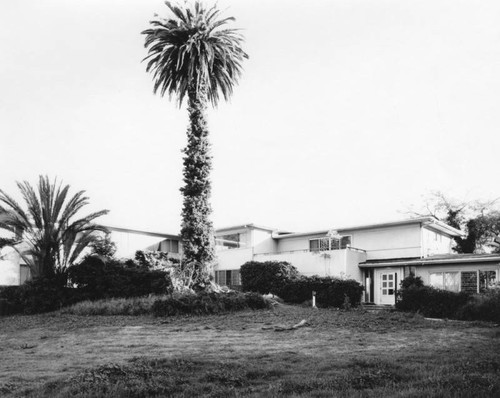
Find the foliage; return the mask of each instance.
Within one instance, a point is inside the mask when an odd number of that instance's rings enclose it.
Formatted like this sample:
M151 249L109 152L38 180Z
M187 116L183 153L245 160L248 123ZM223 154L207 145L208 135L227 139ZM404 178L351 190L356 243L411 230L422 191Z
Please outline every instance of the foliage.
M71 314L83 316L106 315L130 315L135 316L140 315L151 314L153 303L157 300L159 296L147 296L145 297L117 298L111 298L92 301L90 300L82 301L64 309L63 312L67 314Z
M272 261L264 262L251 261L241 265L240 272L243 291L252 291L264 294L276 294L280 287L289 279L298 277L298 272L296 268L287 262Z
M475 320L492 321L500 324L500 289L491 289L482 294L474 295L471 300L457 311L457 318L464 320Z
M169 254L161 251L146 251L138 250L135 254L135 260L139 265L139 266L147 268L151 270L161 270L170 271L174 266L178 266L180 260L170 257Z
M444 318L456 318L457 311L466 304L470 297L469 295L463 292L454 292L438 289L428 286L410 286L409 288L398 290L398 299L396 303L396 309L403 311L407 311L418 312L427 317Z
M425 205L423 209L417 210L410 210L408 213L419 216L431 216L446 223L451 226L464 232L464 236L454 237L455 243L454 250L458 253L481 253L491 251L500 252L500 246L494 242L495 237L500 234L500 211L497 210L496 204L497 200L480 200L466 201L453 199L438 191L439 192L432 192L425 200Z
M98 237L92 242L89 245L91 252L90 254L94 255L101 256L108 258L113 258L117 250L116 243L111 240L110 234L105 234L105 237Z
M155 93L159 91L162 96L167 93L171 96L176 94L180 105L187 94L188 98L189 127L187 133L188 143L184 151L183 171L184 185L181 189L183 200L181 235L183 240L184 260L181 267L185 275L189 274L189 286L198 290L206 288L210 283L210 268L215 257L213 227L209 218L211 211L209 200L211 192L211 185L209 177L211 170L211 160L206 117L206 109L208 100L216 106L221 92L225 100L229 98L241 73L241 63L248 55L241 49L242 37L237 30L224 27L232 18L221 19L217 7L206 8L200 2L196 1L193 8L175 5L167 1L166 4L173 16L165 19L159 18L150 22L151 28L142 32L145 36L145 46L148 50L146 71L153 73Z
M68 199L69 185L63 186L55 180L50 182L48 176L40 176L37 191L27 182L16 182L25 202L25 209L10 196L0 189L0 228L9 231L22 239L22 244L14 246L30 269L34 277L52 277L58 269L63 271L77 260L84 249L96 240L96 231L107 232L105 228L94 223L95 219L109 212L106 210L95 212L83 217L75 219L77 214L88 202L88 198L84 195L86 191L80 191Z
M345 280L328 277L320 277L315 276L311 277L302 277L287 280L280 288L276 294L286 302L293 303L302 303L308 300L311 300L313 291L316 292L316 303L318 307L331 307L342 308L359 306L363 290L363 286L355 280Z
M406 289L412 287L421 287L425 285L420 277L412 275L409 275L400 282L400 285L401 289Z
M65 287L65 275L49 277L39 277L27 282L20 286L13 286L0 290L0 298L3 302L3 306L7 309L5 315L16 313L32 314L53 311L61 308L66 305L71 304L77 300L74 289Z
M68 269L68 275L72 283L77 287L84 297L92 300L113 297L136 297L151 294L165 294L171 285L170 280L167 272L160 270L150 270L131 261L124 262L113 259L104 260L100 257L96 256L87 256L79 263L72 266Z
M264 309L270 307L270 302L259 294L251 292L243 293L235 291L231 291L226 293L219 293L202 291L197 293L189 293L173 295L163 299L156 300L153 306L152 311L155 316L169 316L189 314L199 315L208 314L217 314L244 310L249 309Z

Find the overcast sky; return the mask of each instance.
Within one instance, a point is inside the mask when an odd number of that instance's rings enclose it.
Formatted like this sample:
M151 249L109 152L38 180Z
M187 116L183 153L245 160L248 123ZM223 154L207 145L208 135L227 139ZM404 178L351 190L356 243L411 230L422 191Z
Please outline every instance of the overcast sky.
M242 28L249 59L244 65L244 73L231 101L208 112L213 156L213 220L216 228L249 222L298 231L338 227L404 218L400 211L421 200L421 196L433 189L468 199L500 197L499 159L500 93L500 5L499 1L416 0L232 1L218 1L227 16L237 17L234 26ZM182 153L186 140L187 113L174 102L152 94L152 77L145 72L142 32L155 14L166 15L167 9L161 0L119 1L16 0L0 2L0 187L13 194L16 180L36 181L39 174L56 176L76 189L85 189L92 200L89 210L109 209L112 213L101 221L117 226L173 233L180 231Z

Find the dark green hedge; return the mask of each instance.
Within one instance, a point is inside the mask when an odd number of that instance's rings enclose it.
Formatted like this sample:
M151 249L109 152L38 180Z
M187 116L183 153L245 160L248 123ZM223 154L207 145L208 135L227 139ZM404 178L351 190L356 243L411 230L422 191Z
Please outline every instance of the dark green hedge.
M68 275L69 279L78 289L81 293L91 300L114 297L119 298L137 297L152 294L165 294L171 285L171 281L167 272L159 270L151 270L132 261L123 262L112 259L103 259L97 256L88 256L81 263L72 266L68 268Z
M316 305L319 307L332 307L341 308L347 305L356 306L360 305L362 294L364 289L362 285L354 280L345 280L328 277L315 277L304 277L287 280L275 293L286 302L293 303L301 303L312 299L312 292L316 291Z
M287 280L298 276L298 270L288 262L271 261L265 262L250 261L241 266L240 271L243 291L251 291L263 294L275 294Z
M244 293L232 291L227 293L213 293L202 292L195 294L185 294L178 296L174 296L163 299L156 300L153 305L152 309L154 316L169 316L191 314L197 315L226 313L248 309L264 309L270 307L270 302L259 294L251 292Z
M403 311L407 311L418 312L427 317L442 318L456 318L457 311L469 301L470 296L462 291L458 293L449 291L441 290L428 286L412 286L402 289L398 292L398 299L396 303L396 309Z
M67 273L57 275L51 278L39 278L26 282L25 285L0 288L0 315L8 315L18 313L30 314L48 312L86 300L94 300L113 297L119 297L124 298L166 293L171 285L170 278L166 272L157 270L151 270L132 261L123 262L112 259L103 259L97 256L88 256L79 264L69 267ZM75 287L68 287L67 279Z

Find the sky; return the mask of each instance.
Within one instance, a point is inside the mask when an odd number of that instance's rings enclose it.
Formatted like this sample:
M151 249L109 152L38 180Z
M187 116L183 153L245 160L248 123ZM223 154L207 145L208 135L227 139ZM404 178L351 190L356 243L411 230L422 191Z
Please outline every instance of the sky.
M252 223L293 231L310 231L408 218L404 211L434 189L465 200L500 198L499 158L500 96L500 5L499 1L421 0L325 0L305 1L219 0L224 15L236 17L233 27L241 28L249 60L245 61L243 75L230 101L208 111L213 160L212 187L213 224L218 227ZM0 189L16 195L15 181L27 180L35 184L40 174L56 177L76 190L85 189L91 201L87 211L110 209L110 214L100 220L107 225L177 234L181 223L182 148L186 145L187 111L173 99L153 94L152 77L145 72L144 30L155 13L167 17L167 7L159 0L85 0L77 2L60 0L19 0L0 2Z

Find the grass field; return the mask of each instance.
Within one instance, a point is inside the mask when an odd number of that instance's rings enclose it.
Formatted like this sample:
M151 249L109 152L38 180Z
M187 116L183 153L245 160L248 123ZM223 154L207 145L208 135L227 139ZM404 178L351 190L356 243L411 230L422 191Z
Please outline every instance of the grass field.
M368 313L361 311L314 310L307 308L280 305L270 310L200 317L156 318L145 316L94 316L88 317L57 313L34 316L17 316L0 318L0 396L84 397L211 396L216 397L249 396L392 397L496 397L500 396L500 328L492 324L451 321L426 320L421 317L393 312ZM292 330L282 330L305 319L307 326Z

